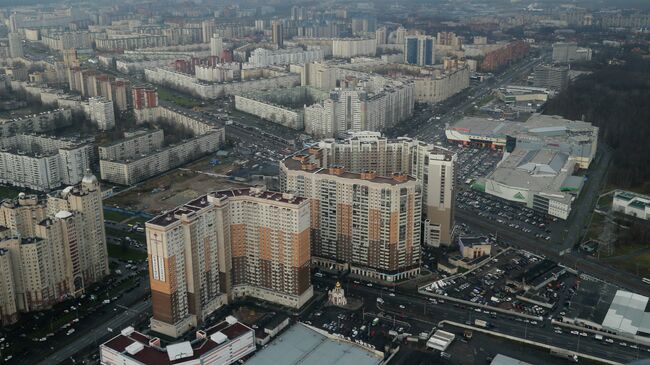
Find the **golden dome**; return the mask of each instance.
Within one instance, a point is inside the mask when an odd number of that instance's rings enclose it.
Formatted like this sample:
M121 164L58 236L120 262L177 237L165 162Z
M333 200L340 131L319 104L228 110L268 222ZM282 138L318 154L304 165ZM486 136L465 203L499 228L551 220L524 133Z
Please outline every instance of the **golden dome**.
M337 289L340 289L341 287L341 285L339 281L337 281L336 286Z

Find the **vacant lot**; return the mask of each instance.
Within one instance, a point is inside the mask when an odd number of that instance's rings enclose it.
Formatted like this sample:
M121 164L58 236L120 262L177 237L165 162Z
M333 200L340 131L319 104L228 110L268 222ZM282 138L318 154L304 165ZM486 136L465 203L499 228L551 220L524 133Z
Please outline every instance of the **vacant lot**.
M170 210L210 191L220 190L245 186L224 178L211 176L206 174L176 169L172 172L163 176L150 180L143 184L129 191L110 198L104 202L105 204L138 211L145 211L152 214L157 214L164 210Z

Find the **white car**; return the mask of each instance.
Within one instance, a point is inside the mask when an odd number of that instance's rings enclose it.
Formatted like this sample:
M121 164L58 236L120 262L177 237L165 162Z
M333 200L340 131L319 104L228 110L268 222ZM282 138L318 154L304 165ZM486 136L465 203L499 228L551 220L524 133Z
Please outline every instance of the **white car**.
M405 309L405 306L403 305L399 305L400 310L401 309Z
M614 340L610 338L608 338L604 340L606 341L604 342L609 343L614 343Z
M395 297L395 294L394 293L390 293L389 296L394 297Z
M585 332L581 332L580 335L581 336L586 337L589 335Z
M578 331L574 330L570 332L571 334L575 335L579 335L580 333Z

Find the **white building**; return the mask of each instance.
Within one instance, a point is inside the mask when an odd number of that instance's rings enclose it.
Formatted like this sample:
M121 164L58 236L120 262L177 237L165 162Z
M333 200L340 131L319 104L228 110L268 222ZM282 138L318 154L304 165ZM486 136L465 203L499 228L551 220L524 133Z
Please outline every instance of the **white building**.
M649 220L650 218L650 196L639 194L633 192L618 190L614 194L612 207L613 211L620 212L627 215L633 216L640 219Z
M210 39L210 55L213 56L221 57L222 52L224 47L223 42L223 38L219 36L213 35Z
M429 76L424 75L420 77L415 78L415 91L416 101L420 102L435 103L442 101L456 94L469 87L469 79L470 73L469 69L465 64L445 70L436 70Z
M119 334L100 346L100 360L102 365L121 365L125 364L150 365L162 365L181 364L229 365L250 354L256 350L255 341L255 331L239 322L233 316L228 316L225 321L204 330L197 330L195 339L163 346L159 338L153 338L137 332L131 327L124 328Z
M85 172L90 166L93 152L91 144L73 140L31 135L18 135L3 138L1 142L2 148L0 152L0 182L7 184L43 191L48 191L65 184L72 185L78 183L83 177Z
M305 107L305 131L317 138L329 138L344 134L348 131L381 131L407 118L412 114L415 101L414 96L414 84L407 82L394 82L381 88L367 87L360 87L344 89L336 89L330 93L330 98L320 103Z
M103 97L93 97L89 99L88 104L89 111L88 113L92 122L96 124L100 130L109 130L115 127L115 118L114 111L113 102Z
M10 57L13 58L20 58L24 56L22 40L20 33L11 33L8 35L9 39L9 49Z
M225 64L218 64L214 66L202 65L195 65L195 76L199 81L216 82L229 82L241 78L241 63L227 63Z
M266 90L281 87L289 87L298 85L300 82L300 75L267 69L255 69L254 77L247 78L242 75L242 80L235 82L211 83L203 82L195 77L168 69L162 68L156 68L154 69L145 69L145 77L147 81L189 93L203 99L213 99L227 95L244 92Z
M304 51L302 48L293 48L273 50L258 48L251 52L251 55L248 60L249 64L255 67L265 67L273 65L302 64L323 60L324 56L322 48L317 47L310 47Z
M162 147L164 139L164 133L162 129L157 129L152 131L142 130L135 132L125 132L124 139L120 141L115 141L108 145L98 147L99 155L100 160L122 160L133 156L150 153Z
M336 58L350 58L360 56L376 56L377 40L374 38L337 38L332 40L332 55Z
M591 60L592 56L592 50L589 48L579 48L575 42L555 42L552 47L552 59L554 63L569 63L577 61L587 61Z

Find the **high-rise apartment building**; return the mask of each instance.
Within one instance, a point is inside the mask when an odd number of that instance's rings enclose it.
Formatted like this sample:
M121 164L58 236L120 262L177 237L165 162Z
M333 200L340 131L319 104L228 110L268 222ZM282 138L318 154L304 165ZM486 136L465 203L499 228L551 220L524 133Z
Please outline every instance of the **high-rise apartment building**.
M217 221L213 207L204 196L162 215L156 217L146 223L146 234L153 313L151 324L151 330L173 337L178 337L199 324L212 312L226 303L226 297L221 288L220 271L225 266L220 264L224 257L225 242L217 234Z
M101 280L109 271L104 226L101 193L97 179L92 174L87 174L79 185L70 187L49 194L46 200L33 195L20 194L16 200L5 200L0 207L0 271L2 275L0 282L0 312L3 324L14 322L18 318L18 313L49 309L55 304L67 298L82 295L86 287Z
M154 108L158 106L158 95L156 89L152 88L144 87L133 87L132 92L133 108L136 110L140 110Z
M20 33L11 33L8 35L9 41L9 49L10 57L13 58L19 58L24 56L24 54L22 40Z
M395 44L405 44L406 42L407 31L406 28L400 26L400 27L397 28L395 32Z
M223 218L216 226L229 243L232 260L232 297L250 296L293 308L300 308L312 297L313 291L310 281L310 224L310 200L290 194L273 192L257 188L220 191L208 196L218 211L217 215Z
M202 36L202 40L205 44L206 43L210 42L211 39L216 30L216 21L213 19L208 19L210 20L205 20L201 22Z
M386 26L378 28L375 32L376 38L376 40L378 45L382 44L386 44L388 40L388 31Z
M327 164L326 150L318 147L312 147L285 159L280 165L282 189L310 199L312 224L311 237L312 263L323 267L349 271L354 275L385 282L393 282L417 276L420 269L421 203L422 191L421 184L414 178L400 172L381 177L376 170L365 170L358 172L350 172L343 165Z
M405 40L405 46L404 51L405 59L405 63L410 64L415 64L421 66L426 66L435 64L435 38L430 36L422 35L418 35L416 36L407 36Z
M213 56L221 57L223 49L223 39L222 37L217 35L213 35L210 39L210 55Z
M369 170L376 171L379 176L389 176L394 173L402 172L414 177L422 184L422 218L425 222L423 236L425 244L435 246L451 244L453 227L453 213L455 178L455 169L456 155L445 149L412 139L403 137L393 140L382 137L379 132L367 132L352 133L350 138L340 141L329 139L320 142L318 146L322 149L326 166L341 165L353 172L359 172Z
M99 96L97 97L93 97L89 99L89 113L91 121L101 130L107 130L111 129L115 127L115 118L114 111L113 102L104 97Z
M284 44L284 31L282 21L273 21L272 24L272 42L279 48L283 48Z
M153 314L151 329L176 338L199 323L213 311L225 303L228 297L250 296L296 308L302 306L312 295L309 272L310 245L309 241L310 207L306 199L256 188L221 191L208 194L146 222L146 231L152 293Z
M534 66L534 74L533 85L536 87L540 87L559 90L565 87L569 80L568 74L569 70L568 66L543 64Z

